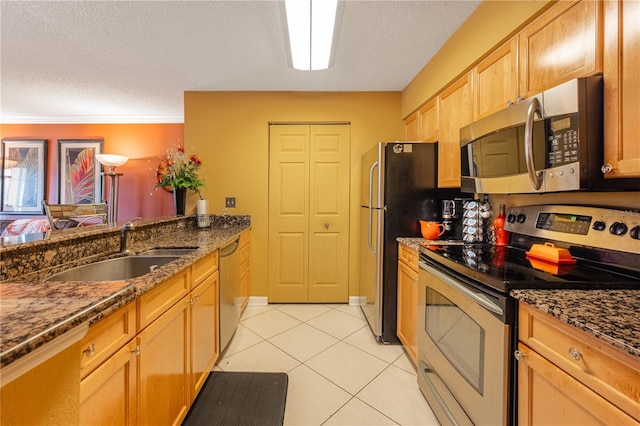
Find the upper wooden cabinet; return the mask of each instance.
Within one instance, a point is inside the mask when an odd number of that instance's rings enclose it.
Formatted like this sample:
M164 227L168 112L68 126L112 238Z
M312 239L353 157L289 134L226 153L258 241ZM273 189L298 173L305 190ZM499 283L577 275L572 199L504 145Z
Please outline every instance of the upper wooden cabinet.
M438 110L439 114L438 123L438 187L460 187L460 128L469 124L473 118L472 89L472 73L468 72L445 89L438 97Z
M419 117L418 110L411 115L405 119L404 124L405 133L404 138L408 141L416 141L420 139L419 132Z
M605 120L604 127L605 133L604 162L610 166L611 171L604 176L608 178L617 178L640 177L640 144L637 139L640 134L640 81L638 74L640 67L640 33L638 27L640 20L640 1L605 1L604 6L604 80Z
M600 32L602 2L584 0L574 2L562 1L557 3L522 31L518 36L519 76L519 94L526 98L571 79L602 71L602 62Z
M518 99L517 50L517 37L501 46L476 65L473 71L474 109L474 119L477 120L505 108L511 103L516 103Z
M426 142L434 142L438 141L438 126L437 103L437 98L434 98L421 107L418 111L419 121L419 140Z

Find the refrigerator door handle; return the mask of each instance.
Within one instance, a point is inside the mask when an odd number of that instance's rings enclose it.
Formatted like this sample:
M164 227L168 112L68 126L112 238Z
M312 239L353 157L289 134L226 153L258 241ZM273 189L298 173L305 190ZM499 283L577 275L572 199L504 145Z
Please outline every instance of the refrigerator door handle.
M379 166L379 162L374 162L371 167L369 173L369 212L368 235L368 242L369 250L375 255L377 255L377 252L372 243L372 230L373 210L372 206L373 188L373 178L374 170Z

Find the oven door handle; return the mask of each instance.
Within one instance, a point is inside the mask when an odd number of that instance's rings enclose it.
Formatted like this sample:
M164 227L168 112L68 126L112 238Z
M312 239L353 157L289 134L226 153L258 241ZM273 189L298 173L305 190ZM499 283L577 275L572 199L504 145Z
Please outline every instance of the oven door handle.
M430 273L450 286L464 294L483 307L488 310L502 316L504 312L502 308L494 303L483 294L480 292L474 291L470 288L449 275L429 265L423 261L419 261L420 268Z

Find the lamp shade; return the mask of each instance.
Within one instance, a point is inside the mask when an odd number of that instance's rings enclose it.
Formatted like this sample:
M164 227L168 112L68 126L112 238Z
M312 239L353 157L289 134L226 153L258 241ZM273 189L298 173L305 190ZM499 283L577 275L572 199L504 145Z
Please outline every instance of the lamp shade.
M128 161L128 157L114 154L96 154L95 159L100 163L108 167L112 167L114 168L123 165Z

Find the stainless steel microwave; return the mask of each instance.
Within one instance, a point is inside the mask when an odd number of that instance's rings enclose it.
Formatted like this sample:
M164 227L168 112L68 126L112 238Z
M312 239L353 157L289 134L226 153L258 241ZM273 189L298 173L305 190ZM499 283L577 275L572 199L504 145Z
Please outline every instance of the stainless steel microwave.
M497 194L520 193L536 193L585 190L638 188L637 183L619 179L614 182L605 179L601 169L603 161L603 81L601 76L590 76L571 80L466 126L460 129L461 153L461 188L462 192Z

